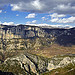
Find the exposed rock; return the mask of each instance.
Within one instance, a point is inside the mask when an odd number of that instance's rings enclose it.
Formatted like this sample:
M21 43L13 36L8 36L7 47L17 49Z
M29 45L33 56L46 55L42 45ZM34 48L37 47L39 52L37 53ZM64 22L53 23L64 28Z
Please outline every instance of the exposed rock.
M24 70L25 70L26 73L32 75L34 75L32 73L36 74L37 75L38 75L44 72L50 71L57 68L63 67L71 63L75 63L74 60L75 62L75 57L73 56L67 55L69 56L64 56L60 57L62 56L59 57L57 56L50 59L48 59L34 55L27 53L19 55L18 55L11 58L7 58L4 62L5 65L10 65L10 66L18 64L16 65L20 65L20 67ZM61 60L60 61L60 59L61 59ZM58 63L58 61L59 61L59 62Z
M55 69L55 68L54 64L48 63L48 68L47 68L49 71Z
M73 56L71 57L70 55L66 56L62 55L64 56L56 57L52 58L52 59L48 64L47 70L48 69L50 71L57 68L66 66L67 65L71 63L75 63L74 60L75 60L75 56Z
M44 46L49 46L55 42L61 45L68 46L75 45L75 28L67 29L55 29L45 28L33 26L20 25L16 26L12 26L0 25L0 48L1 52L3 50L22 50L35 49L37 50L43 47L43 46L46 47ZM41 74L39 73L46 72L48 69L49 71L57 68L60 67L67 65L70 63L75 63L75 58L73 56L75 55L70 55L70 58L69 56L63 57L65 56L59 57L55 57L53 58L49 61L43 58L43 59L38 56L29 54L27 53L24 54L10 58L7 58L4 63L4 64L8 64L8 62L10 66L11 64L11 66L17 64L15 63L19 63L22 69L23 69L28 73L30 74L31 72L37 74ZM74 58L71 58L72 57Z
M35 49L39 49L39 48L41 45L39 38L37 39L36 40L34 47Z
M75 38L75 34L74 31L75 33L75 28L67 29L59 29L59 28L57 29L53 28L55 29L51 28L53 29L49 28L44 28L35 26L31 26L23 25L14 26L0 25L0 50L20 50L35 49L39 49L44 46L49 46L55 42L61 45L68 46L75 45L75 40L74 42ZM50 40L46 41L47 37L48 39ZM29 40L29 41L26 40L30 39ZM40 39L42 38L43 40Z
M61 66L66 65L73 62L71 58L69 57L65 57L59 64L59 65L63 65Z

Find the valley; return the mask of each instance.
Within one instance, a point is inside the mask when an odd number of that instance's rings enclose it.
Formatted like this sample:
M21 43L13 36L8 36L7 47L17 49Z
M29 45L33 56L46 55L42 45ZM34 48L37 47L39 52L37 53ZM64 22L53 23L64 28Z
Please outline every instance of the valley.
M64 68L67 67L69 66L67 65L72 65L75 70L75 67L73 65L75 62L75 35L74 31L75 33L75 28L71 28L67 29L63 28L54 28L50 27L44 28L37 26L22 25L14 26L0 25L0 66L1 66L0 68L1 72L10 72L14 74L15 75L43 75L41 74L46 75L56 75L55 73L61 68L63 73L63 69ZM72 66L71 68L65 71L64 75L66 74L66 72L72 69ZM61 74L61 71L59 71L59 73L56 74L59 75ZM62 67L61 65L63 65L63 67L62 69L61 66ZM67 73L70 75L71 75L71 73ZM73 73L74 75L74 70Z

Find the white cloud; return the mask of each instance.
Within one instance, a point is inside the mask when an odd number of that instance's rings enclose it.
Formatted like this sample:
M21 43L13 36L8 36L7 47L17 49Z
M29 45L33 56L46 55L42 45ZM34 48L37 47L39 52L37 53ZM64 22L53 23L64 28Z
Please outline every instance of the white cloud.
M2 13L2 10L0 10L0 13Z
M32 20L34 21L27 21L26 24L36 24L37 20Z
M1 23L4 25L14 25L14 22L3 22L5 23Z
M14 8L11 9L14 11L18 10L22 10L21 6L20 8L21 4L22 6L21 2L18 4L10 4L10 6ZM19 5L20 4L20 7Z
M3 8L6 4L7 7L10 3L10 7L11 6L13 11L22 11L26 12L24 11L29 12L47 12L54 13L54 12L62 14L69 14L73 16L74 14L75 16L75 0L45 0L47 1L43 0L0 0L0 10L5 9Z
M53 22L56 22L60 19L56 18L54 18L49 21Z
M62 13L66 12L67 13L72 13L70 12L74 13L75 11L75 6L70 3L66 3L68 4L63 4L57 5L54 9L54 10L64 12Z
M34 25L37 21L38 20L33 20L32 22Z
M66 25L63 27L68 28L74 28L70 25Z
M40 18L44 21L45 19L45 17Z
M27 0L20 1L20 0L16 3L13 3L11 4L12 8L13 11L17 11L16 10L20 11L24 11L37 12L52 12L50 13L55 12L57 13L68 14L66 13L71 14L75 14L74 11L75 13L75 4L74 6L75 1L73 0L65 0L67 1L63 0L45 0L47 1L43 0L31 0L25 1ZM25 7L25 8L24 9L24 7Z
M19 16L19 14L16 14L16 16Z
M50 15L52 18L57 17L57 18L60 17L65 17L67 15L62 14L54 13Z
M44 21L48 21L49 18L47 17L42 17L41 19Z
M27 14L29 15L24 18L35 18L36 14L34 13L30 13L32 14Z
M59 27L60 28L64 28L62 27L67 28L72 28L74 26L68 25L64 25L60 24L62 25L58 24L54 25L44 23L42 24L36 24L37 21L35 20L31 21L30 23L30 21L26 22L26 25L39 26L45 26L50 27L50 26L58 28ZM4 22L3 24L0 20L0 24L7 25L20 25L18 24L14 24L14 22Z
M15 25L16 26L20 24L16 24L13 22L6 22L2 23L0 20L0 24L7 25L11 25L11 26Z
M72 28L72 26L70 25L61 25L57 24L55 25L51 25L52 27L61 28Z
M75 17L72 16L72 17L60 19L59 18L58 23L75 23Z
M31 24L31 22L29 21L27 21L26 24Z
M57 25L59 24L55 25L50 25L53 27L63 27L63 25Z
M22 11L28 11L35 12L33 11L37 12L35 11L41 11L43 8L44 4L39 1L41 0L30 0L26 1L28 0L22 0L24 1L19 1L16 3L11 3L10 6L11 6L13 11L17 11L15 10ZM24 9L24 7L25 7L25 8Z
M67 16L63 14L54 13L52 14L46 16L48 17L44 17L40 18L44 21L45 21L49 22L49 17L51 17L51 20L50 21L53 22L57 22L58 20L63 18Z
M36 1L32 1L31 4L31 5L38 10L41 10L43 8L43 4L41 4L40 0L34 0Z
M54 25L44 23L42 24L31 24L29 23L25 25L37 26L43 27L41 26L45 27L49 27L48 28L50 27L59 28L72 28L72 26L70 25L62 25L58 24Z
M61 23L75 23L75 17L72 16L68 18L57 18L59 17L55 18L57 17L51 19L50 21L52 22Z

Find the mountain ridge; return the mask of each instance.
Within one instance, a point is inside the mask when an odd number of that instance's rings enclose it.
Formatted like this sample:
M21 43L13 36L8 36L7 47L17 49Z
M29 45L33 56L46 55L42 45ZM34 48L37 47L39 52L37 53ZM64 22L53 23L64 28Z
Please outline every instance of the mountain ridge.
M41 47L50 45L54 43L56 43L60 45L67 46L75 45L75 40L74 42L75 38L75 34L74 31L75 33L75 28L65 29L61 28L63 29L59 28L53 28L55 29L51 28L52 29L48 28L43 28L35 26L22 25L14 26L0 25L0 43L1 41L0 45L0 49L7 48L8 50L8 47L16 48L18 45L18 49L20 45L22 48L23 49L28 48L26 49L33 47L33 48L37 47ZM26 40L30 39L29 40L29 41Z

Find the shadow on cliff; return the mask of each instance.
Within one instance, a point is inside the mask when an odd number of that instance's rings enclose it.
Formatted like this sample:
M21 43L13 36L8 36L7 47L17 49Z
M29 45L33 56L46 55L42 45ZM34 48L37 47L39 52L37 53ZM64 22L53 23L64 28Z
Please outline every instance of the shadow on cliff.
M70 46L75 45L75 26L74 28L68 29L43 29L48 33L54 35L55 38L56 36L56 38L55 42L60 45L66 46Z
M62 35L58 37L57 36L56 42L57 44L65 46L70 46L75 45L75 35L70 35L72 36L69 35L65 36L67 35Z

